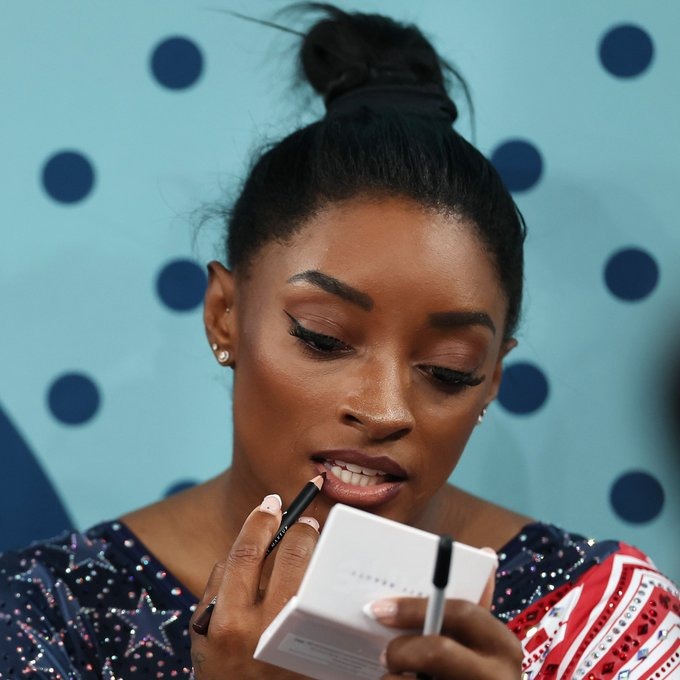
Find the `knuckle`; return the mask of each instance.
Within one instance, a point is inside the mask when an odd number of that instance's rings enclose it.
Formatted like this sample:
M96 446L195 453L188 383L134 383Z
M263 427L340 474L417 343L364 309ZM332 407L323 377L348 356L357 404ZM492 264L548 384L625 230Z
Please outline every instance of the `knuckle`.
M450 639L443 636L436 636L427 647L425 653L426 666L434 668L439 667L450 657L454 650L454 644Z
M455 606L457 615L463 618L467 618L472 616L477 613L478 605L477 605L465 600L455 600Z
M298 568L306 566L312 553L313 547L307 542L290 542L280 546L277 561L286 568Z
M233 546L227 559L227 563L232 566L253 565L258 564L262 559L264 555L264 549L259 545L255 543L244 543Z

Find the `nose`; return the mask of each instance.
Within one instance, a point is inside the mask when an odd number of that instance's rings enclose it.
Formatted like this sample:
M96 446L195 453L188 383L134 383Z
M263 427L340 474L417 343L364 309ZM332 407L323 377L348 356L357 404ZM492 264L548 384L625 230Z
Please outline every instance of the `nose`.
M375 360L364 362L357 368L357 373L348 380L339 411L340 417L343 423L362 431L371 441L387 441L400 439L415 428L415 418L408 399L409 385L410 380L408 370L391 361Z

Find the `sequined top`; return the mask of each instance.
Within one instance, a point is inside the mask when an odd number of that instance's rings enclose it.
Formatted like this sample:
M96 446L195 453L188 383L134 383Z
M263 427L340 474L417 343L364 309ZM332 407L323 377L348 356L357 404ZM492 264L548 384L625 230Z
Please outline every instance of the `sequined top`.
M19 551L0 555L0 678L30 678L62 680L191 678L189 621L197 601L123 524L109 521L83 533L68 533ZM680 602L677 588L639 551L614 541L595 542L546 524L534 523L509 542L500 553L493 612L519 636L524 650L523 676L529 680L556 678L655 678L680 678Z

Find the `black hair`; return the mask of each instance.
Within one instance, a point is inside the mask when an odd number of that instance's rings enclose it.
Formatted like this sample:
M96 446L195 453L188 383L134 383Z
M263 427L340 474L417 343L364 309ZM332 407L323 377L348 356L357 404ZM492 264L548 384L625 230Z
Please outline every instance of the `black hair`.
M361 195L384 195L410 198L428 208L457 216L471 223L495 265L499 282L507 297L506 339L514 333L520 314L523 280L523 245L526 229L521 215L493 165L480 152L453 129L450 118L446 120L395 106L379 111L370 106L361 106L339 113L333 112L331 103L328 116L298 130L271 146L256 160L232 209L225 213L228 231L226 260L234 271L246 275L252 257L266 242L288 240L304 223L306 219L327 204ZM447 73L457 74L443 61L416 26L401 24L385 16L346 12L330 5L315 3L306 6L324 14L303 36L300 51L301 74L326 101L340 94L383 86L439 87L446 98Z

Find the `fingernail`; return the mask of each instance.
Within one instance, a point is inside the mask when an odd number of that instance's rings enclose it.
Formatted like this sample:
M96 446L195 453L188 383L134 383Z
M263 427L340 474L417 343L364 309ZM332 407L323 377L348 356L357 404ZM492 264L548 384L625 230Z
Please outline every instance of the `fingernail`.
M311 527L318 533L320 529L319 522L315 518L308 516L301 516L296 522L306 524Z
M386 651L386 649L383 649L380 654L379 659L380 664L385 668L387 668Z
M275 515L279 513L281 509L282 505L282 501L281 497L277 494L271 494L266 496L265 496L259 508L260 511Z
M373 619L378 620L393 617L397 612L397 603L393 600L385 599L369 602L363 608L364 614Z

